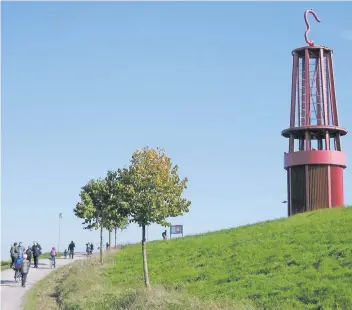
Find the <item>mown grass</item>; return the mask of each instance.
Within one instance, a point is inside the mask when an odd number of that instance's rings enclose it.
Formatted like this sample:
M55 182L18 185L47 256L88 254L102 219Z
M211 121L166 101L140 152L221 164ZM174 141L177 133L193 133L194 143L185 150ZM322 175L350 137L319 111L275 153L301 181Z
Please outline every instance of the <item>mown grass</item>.
M77 261L73 264L61 267L57 270L41 281L31 290L25 295L25 310L57 310L61 309L70 310L94 310L107 309L111 310L118 309L138 310L142 309L155 310L182 310L186 309L195 310L219 310L224 308L213 302L204 302L195 297L187 295L183 285L166 286L154 286L151 291L147 291L143 288L129 289L117 289L105 276L105 272L106 268L111 268L114 263L115 254L109 254L105 259L105 264L100 266L98 258L81 261ZM242 310L253 310L254 308L247 305L238 305L236 308L229 304L225 309Z
M38 258L41 259L49 259L50 255L50 252L46 253L44 253ZM56 260L57 259L61 259L63 256L64 255L63 252L57 252Z
M9 269L11 261L9 260L2 260L1 263L1 270L4 270Z
M324 210L298 215L294 217L200 235L165 241L149 242L147 246L149 267L151 283L154 289L148 296L143 288L143 278L140 245L132 245L111 256L103 269L92 263L82 262L73 266L71 270L54 289L62 310L149 309L251 309L320 309L352 309L352 208Z

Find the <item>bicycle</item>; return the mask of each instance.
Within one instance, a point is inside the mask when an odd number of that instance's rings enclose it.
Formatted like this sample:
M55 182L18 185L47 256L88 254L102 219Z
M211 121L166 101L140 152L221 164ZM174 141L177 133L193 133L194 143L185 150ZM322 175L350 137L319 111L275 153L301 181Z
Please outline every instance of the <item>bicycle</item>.
M14 275L15 282L20 282L21 280L21 276L22 278L21 272L18 270L14 269L15 271L15 277Z
M50 265L51 269L56 267L56 263L55 265L53 257L49 257Z

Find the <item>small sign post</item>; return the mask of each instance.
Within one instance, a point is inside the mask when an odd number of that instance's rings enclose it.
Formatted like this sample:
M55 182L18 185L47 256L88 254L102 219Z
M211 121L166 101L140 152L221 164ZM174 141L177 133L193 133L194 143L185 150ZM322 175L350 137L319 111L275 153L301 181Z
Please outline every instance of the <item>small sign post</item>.
M170 240L172 236L172 234L182 234L182 238L183 236L183 225L172 225L170 228Z

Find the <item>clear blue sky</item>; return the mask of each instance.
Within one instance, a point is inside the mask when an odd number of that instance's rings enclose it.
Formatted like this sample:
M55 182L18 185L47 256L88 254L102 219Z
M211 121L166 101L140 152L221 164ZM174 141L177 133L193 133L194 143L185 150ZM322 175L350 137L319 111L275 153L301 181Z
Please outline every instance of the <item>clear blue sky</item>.
M286 205L281 203L286 197L286 173L283 167L283 154L288 148L288 141L279 134L288 127L291 83L292 49L305 45L303 12L312 6L323 21L320 25L313 21L310 36L315 42L334 49L337 94L341 124L352 131L352 107L351 103L352 67L352 3L275 3L97 3L2 3L2 239L2 254L7 256L11 242L21 240L27 245L36 239L47 249L58 244L58 214L62 212L61 250L74 238L80 250L88 240L98 243L99 233L82 231L81 222L73 213L80 189L89 179L104 176L105 172L128 164L133 151L147 145L164 147L179 166L181 174L189 178L189 188L186 194L193 203L189 214L171 222L184 225L185 234L192 234L287 216ZM118 237L119 243L140 241L141 232L138 227L132 226ZM352 202L352 165L345 172L345 203ZM343 150L352 158L352 133L343 139ZM152 226L149 230L149 239L161 239L162 227Z

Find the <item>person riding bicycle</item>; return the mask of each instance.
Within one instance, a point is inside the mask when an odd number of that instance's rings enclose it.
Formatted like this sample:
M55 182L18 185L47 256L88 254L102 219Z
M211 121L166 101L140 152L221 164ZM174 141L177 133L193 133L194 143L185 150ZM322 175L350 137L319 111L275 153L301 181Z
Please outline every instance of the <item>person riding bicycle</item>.
M15 271L14 277L16 282L17 275L18 276L20 273L20 269L22 265L23 260L23 256L19 253L18 252L18 256L15 261L13 266L13 270Z
M52 247L50 254L50 258L52 261L54 268L56 268L56 259L57 253L55 247Z
M72 258L74 258L74 254L75 244L72 240L68 247L70 255L70 258L74 259Z

